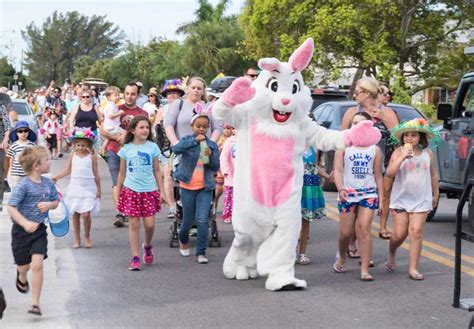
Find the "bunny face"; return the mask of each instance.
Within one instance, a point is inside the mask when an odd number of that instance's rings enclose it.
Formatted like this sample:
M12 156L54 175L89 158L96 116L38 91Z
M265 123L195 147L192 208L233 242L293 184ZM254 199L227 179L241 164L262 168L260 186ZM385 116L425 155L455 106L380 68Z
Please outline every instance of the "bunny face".
M248 102L248 107L252 109L259 109L253 113L259 132L278 137L295 136L299 133L301 123L306 117L311 107L312 101L310 89L304 85L304 81L300 72L305 69L311 59L313 51L313 46L312 39L310 39L294 52L288 62L281 62L275 58L264 58L260 60L258 64L262 71L252 85L256 89L255 97Z

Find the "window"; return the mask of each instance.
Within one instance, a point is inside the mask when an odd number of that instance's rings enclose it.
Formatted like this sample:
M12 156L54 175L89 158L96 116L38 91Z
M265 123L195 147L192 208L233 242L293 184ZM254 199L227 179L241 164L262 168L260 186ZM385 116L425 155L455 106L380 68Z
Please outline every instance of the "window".
M18 102L12 102L12 106L15 112L19 115L28 115L32 114L32 112L29 107L26 103Z

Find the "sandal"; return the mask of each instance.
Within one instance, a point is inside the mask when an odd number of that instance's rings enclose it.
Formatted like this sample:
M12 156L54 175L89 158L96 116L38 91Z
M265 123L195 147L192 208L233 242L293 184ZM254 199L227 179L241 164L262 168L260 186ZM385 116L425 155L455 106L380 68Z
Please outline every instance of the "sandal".
M389 240L391 238L392 234L389 232L379 232L379 238L383 239L384 240Z
M24 294L28 292L29 290L29 285L27 280L25 283L21 282L19 277L20 275L19 271L17 269L16 286L16 287L19 292Z
M416 271L417 272L409 273L409 278L412 280L416 281L420 281L424 280L424 276L420 273Z
M299 257L298 263L301 265L306 265L310 264L311 260L310 259L306 254L300 254Z
M28 313L36 315L41 316L42 314L40 307L37 305L31 305L31 307L28 311Z
M366 282L370 282L374 280L373 276L370 274L362 274L360 278L361 281Z
M384 269L386 269L384 270L390 273L395 272L397 268L395 264L385 263Z
M373 260L371 258L369 261L369 265L368 266L369 268L373 268L375 265ZM359 261L359 265L361 266L361 261Z
M347 256L352 259L356 259L361 257L357 253L358 250L356 249L350 250L352 249L348 249L346 252Z

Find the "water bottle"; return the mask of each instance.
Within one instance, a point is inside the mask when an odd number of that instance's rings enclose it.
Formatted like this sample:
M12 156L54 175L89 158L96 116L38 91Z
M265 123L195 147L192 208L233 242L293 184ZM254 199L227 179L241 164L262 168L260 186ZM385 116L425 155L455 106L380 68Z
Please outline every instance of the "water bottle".
M209 156L205 155L205 151L208 147L206 140L202 140L204 141L200 141L200 156L201 160L204 164L208 164L209 162Z

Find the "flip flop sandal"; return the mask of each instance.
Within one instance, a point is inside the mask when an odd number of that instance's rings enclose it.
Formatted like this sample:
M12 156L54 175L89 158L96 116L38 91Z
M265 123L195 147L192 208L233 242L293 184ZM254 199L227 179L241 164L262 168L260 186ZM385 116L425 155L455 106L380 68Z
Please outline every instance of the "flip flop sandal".
M395 264L393 264L385 263L384 267L385 271L386 271L390 273L395 272L397 268Z
M358 249L354 249L352 250L348 249L346 252L347 256L352 259L356 259L360 258L360 255L357 254Z
M379 238L383 239L384 240L389 240L391 238L392 234L389 232L380 232L379 234Z
M29 290L29 285L27 280L25 283L24 283L20 281L19 276L19 271L17 271L16 283L16 287L19 292L24 294L28 292Z
M37 305L31 305L31 307L28 311L28 313L36 315L41 316L42 314L40 307Z
M345 273L346 270L344 265L342 265L337 262L336 261L333 265L333 270L337 273Z
M363 282L370 282L374 280L373 276L369 274L363 274L365 275L361 275L360 280Z
M409 276L410 279L416 281L420 281L424 280L424 276L420 273L416 272L418 273L410 273Z
M370 258L368 267L371 268L375 267L374 261L371 259ZM359 261L359 265L361 266L361 261Z

